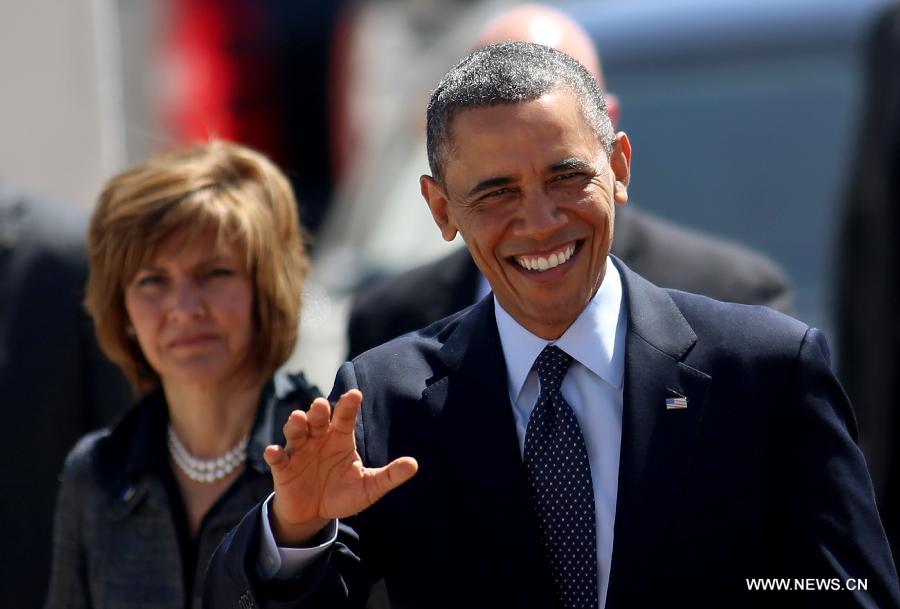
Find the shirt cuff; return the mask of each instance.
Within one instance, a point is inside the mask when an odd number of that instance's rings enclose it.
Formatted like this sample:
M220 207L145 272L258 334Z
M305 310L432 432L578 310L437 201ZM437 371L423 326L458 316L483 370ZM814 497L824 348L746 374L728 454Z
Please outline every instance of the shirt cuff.
M262 526L261 542L258 559L259 572L263 580L293 578L302 575L304 571L336 541L337 535L337 520L333 520L317 535L316 540L325 539L320 545L304 548L279 547L276 543L269 519L269 505L275 493L272 493L263 504L261 512Z

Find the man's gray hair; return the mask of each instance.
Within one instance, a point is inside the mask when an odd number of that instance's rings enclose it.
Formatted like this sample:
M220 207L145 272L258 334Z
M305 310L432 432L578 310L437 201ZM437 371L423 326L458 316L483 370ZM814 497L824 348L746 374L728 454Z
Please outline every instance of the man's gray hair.
M547 46L525 42L504 42L475 50L462 60L446 74L432 94L427 109L427 150L429 163L433 178L443 185L445 164L451 148L450 126L456 114L461 110L507 104L515 104L532 101L554 91L567 90L573 94L578 102L583 117L594 130L607 153L611 152L615 136L603 94L594 76L580 63L566 54Z

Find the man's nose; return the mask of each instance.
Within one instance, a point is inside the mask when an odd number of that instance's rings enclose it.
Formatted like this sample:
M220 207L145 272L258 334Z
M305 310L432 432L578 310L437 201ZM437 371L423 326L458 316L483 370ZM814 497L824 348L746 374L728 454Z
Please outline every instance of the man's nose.
M564 224L566 220L564 212L560 209L554 200L542 189L537 188L526 192L522 199L519 211L519 218L517 224L518 233L522 236L534 239L541 239L548 238Z

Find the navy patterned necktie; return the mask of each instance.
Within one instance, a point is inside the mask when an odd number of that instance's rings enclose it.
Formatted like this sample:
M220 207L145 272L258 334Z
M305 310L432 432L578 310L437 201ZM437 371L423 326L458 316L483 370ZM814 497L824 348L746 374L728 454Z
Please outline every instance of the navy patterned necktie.
M583 436L573 411L560 392L561 383L573 358L555 346L548 345L535 360L540 385L540 393L526 429L524 457L532 503L540 529L540 536L551 571L557 598L564 609L598 609L598 581L596 547L595 507L590 468Z

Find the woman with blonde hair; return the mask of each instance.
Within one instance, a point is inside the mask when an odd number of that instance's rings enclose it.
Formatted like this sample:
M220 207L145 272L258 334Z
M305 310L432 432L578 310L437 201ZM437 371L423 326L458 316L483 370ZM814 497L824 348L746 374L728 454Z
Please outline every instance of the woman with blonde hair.
M159 155L112 178L102 191L88 231L90 270L86 300L103 351L124 370L140 399L113 427L84 436L70 453L63 472L55 523L53 564L47 609L89 607L97 609L120 607L173 608L199 607L206 562L224 534L254 505L272 492L272 478L261 454L268 443L283 442L281 427L292 409L305 407L319 393L300 376L275 372L292 352L297 336L301 289L308 267L295 200L286 177L263 155L233 143L215 142Z

